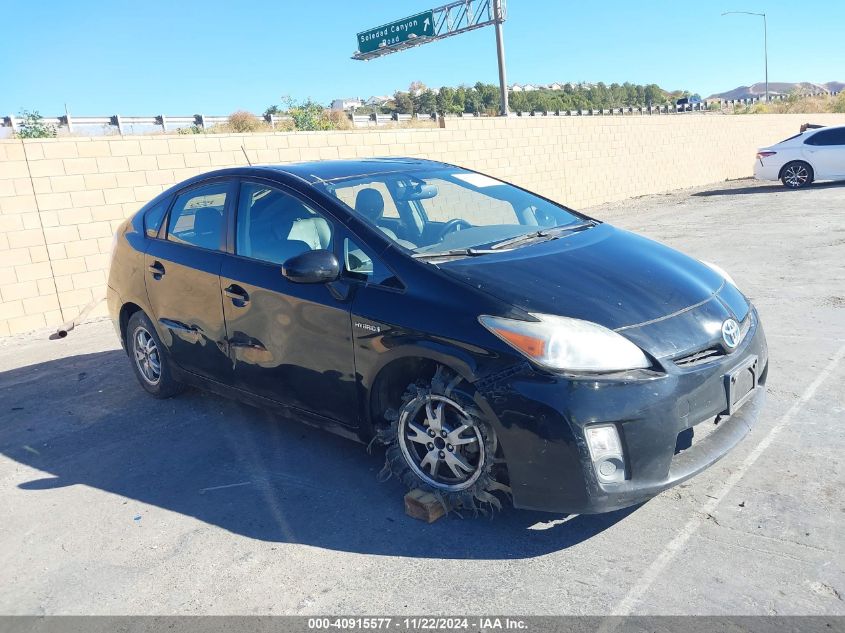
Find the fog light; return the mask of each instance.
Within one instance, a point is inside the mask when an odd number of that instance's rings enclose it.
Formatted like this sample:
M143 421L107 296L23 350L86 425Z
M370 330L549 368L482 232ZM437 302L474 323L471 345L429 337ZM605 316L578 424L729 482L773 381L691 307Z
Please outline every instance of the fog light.
M617 469L617 465L611 460L602 461L599 465L599 472L602 476L607 477L611 477L616 473Z
M589 450L599 481L603 483L615 483L624 481L625 477L624 457L620 438L615 425L597 425L586 427L585 432Z

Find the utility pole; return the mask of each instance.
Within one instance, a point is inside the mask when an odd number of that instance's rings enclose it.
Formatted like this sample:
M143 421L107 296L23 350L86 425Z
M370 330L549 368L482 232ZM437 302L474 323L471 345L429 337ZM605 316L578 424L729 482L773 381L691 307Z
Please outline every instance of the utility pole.
M500 116L508 116L509 112L508 99L508 93L503 35L503 27L504 17L502 4L502 0L493 0L493 6L497 47L498 65L500 89Z
M767 53L767 24L766 15L767 14L763 13L764 35L764 60L766 92L766 101L768 104L769 98L768 68Z
M730 11L722 13L722 16L733 14L743 14L757 16L763 18L764 34L764 57L765 79L765 102L769 101L768 66L767 55L767 20L766 13L759 13L744 11Z

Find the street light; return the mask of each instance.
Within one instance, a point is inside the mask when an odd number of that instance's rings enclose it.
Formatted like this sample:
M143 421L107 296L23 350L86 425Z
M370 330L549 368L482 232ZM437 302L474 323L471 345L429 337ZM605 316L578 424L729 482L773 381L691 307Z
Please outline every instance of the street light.
M769 102L768 72L767 53L767 30L766 13L759 13L744 11L729 11L721 14L723 16L731 14L743 14L757 16L763 18L764 34L764 53L765 75L765 101Z

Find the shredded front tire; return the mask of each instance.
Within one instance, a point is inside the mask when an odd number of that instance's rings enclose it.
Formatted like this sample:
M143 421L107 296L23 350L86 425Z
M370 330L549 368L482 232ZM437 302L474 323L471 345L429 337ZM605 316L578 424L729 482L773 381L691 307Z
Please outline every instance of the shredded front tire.
M486 422L465 389L461 389L462 378L439 366L431 381L410 384L403 397L399 410L386 413L386 424L378 433L376 440L386 446L386 463L379 477L383 480L395 475L408 489L418 488L433 493L448 510L466 509L475 513L501 509L502 505L496 493L506 497L511 490L504 482L504 470L494 429Z

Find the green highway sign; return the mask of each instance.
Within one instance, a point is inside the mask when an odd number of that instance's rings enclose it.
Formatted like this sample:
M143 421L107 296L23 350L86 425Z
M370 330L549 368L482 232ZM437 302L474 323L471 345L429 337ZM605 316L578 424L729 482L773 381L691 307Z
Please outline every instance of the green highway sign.
M434 24L433 11L429 10L418 14L392 22L388 24L361 32L357 34L358 46L359 53L369 53L379 49L392 47L417 37L430 37L434 35Z

